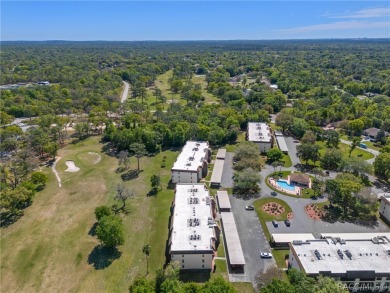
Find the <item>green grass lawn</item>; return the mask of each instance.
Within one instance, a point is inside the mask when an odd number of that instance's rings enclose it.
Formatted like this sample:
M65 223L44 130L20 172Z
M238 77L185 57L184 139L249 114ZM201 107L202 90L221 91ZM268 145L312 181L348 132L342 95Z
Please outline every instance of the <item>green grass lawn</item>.
M268 241L270 241L271 237L271 236L268 229L266 225L266 221L278 220L282 220L287 219L287 216L288 212L291 212L291 208L284 201L277 198L266 198L262 199L259 199L254 202L254 205L261 225L265 235ZM285 213L282 214L278 217L271 216L266 213L262 211L262 206L269 202L275 202L280 204L284 206L285 208Z
M222 235L220 238L220 244L219 244L217 252L218 252L218 257L225 257L224 243L223 240Z
M367 160L375 157L374 156L374 155L368 152L358 148L355 148L352 153L351 156L352 157L360 157L365 160ZM349 155L350 146L342 143L339 143L339 148L344 156L348 157ZM321 151L320 149L320 154L322 155L324 154L326 149L325 142L318 142L316 143L322 147Z
M237 145L237 144L246 140L246 133L244 132L240 132L237 138L236 143L232 144L226 144L222 146L221 147L221 148L225 148L227 151L228 152L234 152Z
M288 253L289 255L289 249L284 249L286 250L280 249L273 249L272 252L273 255L277 265L280 268L287 268L285 260L285 257Z
M46 188L35 197L32 205L25 210L25 214L19 221L2 231L1 236L1 286L3 292L59 292L125 292L135 276L144 276L146 272L145 257L142 252L142 245L151 244L151 253L149 259L149 278L153 278L157 268L161 268L165 261L165 250L168 233L168 221L170 213L170 206L174 196L173 191L167 188L170 177L170 169L179 152L166 151L154 157L142 157L140 165L143 171L138 178L124 183L126 187L134 191L135 197L127 202L131 209L131 214L121 216L125 227L125 244L119 248L120 256L109 259L96 248L99 243L95 236L89 234L95 222L94 210L98 205L113 205L116 185L122 181L119 174L115 173L117 166L117 159L106 155L101 152L102 145L97 137L93 137L79 143L69 145L58 152L62 159L58 162L57 169L62 180L62 185L60 189L51 168L43 168L49 179ZM150 189L150 177L154 174L160 174L163 188L154 198L145 196ZM80 169L77 173L65 172L65 160L73 160ZM101 155L101 160L97 163L88 155L89 151ZM164 154L166 158L166 168L159 168ZM95 267L112 261L112 263L99 270ZM131 158L131 168L136 168L136 159Z
M236 292L243 293L255 293L255 291L253 287L252 283L246 282L235 282L231 284L233 285L233 287L238 291Z
M292 166L292 162L290 156L287 154L283 154L283 156L282 160L284 163L284 167L290 167Z

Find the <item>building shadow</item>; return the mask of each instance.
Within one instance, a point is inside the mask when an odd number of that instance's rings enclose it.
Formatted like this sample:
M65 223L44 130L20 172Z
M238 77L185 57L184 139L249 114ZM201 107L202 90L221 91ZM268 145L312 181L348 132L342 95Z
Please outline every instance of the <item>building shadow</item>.
M93 266L95 270L99 270L104 269L111 265L114 260L118 259L121 255L122 253L116 248L110 248L105 246L99 245L98 245L94 247L94 248L91 252L88 257L88 264L92 265Z

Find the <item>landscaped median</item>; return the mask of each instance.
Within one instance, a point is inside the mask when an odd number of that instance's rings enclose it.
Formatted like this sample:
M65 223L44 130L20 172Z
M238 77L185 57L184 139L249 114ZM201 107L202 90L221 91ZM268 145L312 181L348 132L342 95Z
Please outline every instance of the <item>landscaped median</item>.
M289 214L291 215L292 211L290 207L287 203L280 199L276 198L265 198L256 200L253 204L256 210L258 217L263 229L265 235L268 241L271 239L270 234L265 222L274 220L279 221L283 221L287 219ZM273 214L266 212L263 208L270 204L271 204L275 203L274 209L277 214ZM277 212L280 205L284 211L280 213Z

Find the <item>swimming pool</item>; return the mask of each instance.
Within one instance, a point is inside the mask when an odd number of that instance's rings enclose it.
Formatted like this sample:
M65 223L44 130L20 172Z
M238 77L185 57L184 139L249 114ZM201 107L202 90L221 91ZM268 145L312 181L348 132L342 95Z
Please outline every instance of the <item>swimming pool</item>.
M280 188L291 191L295 191L295 186L291 185L289 185L286 181L278 180L277 179L276 183Z

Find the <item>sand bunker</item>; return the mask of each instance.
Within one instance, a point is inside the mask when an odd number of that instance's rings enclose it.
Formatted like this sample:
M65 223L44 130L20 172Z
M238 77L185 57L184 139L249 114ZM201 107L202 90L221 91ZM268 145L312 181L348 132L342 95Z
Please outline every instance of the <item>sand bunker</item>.
M66 171L65 169L65 172L77 172L81 169L77 167L73 161L69 160L64 163L68 166L66 167L68 167Z

